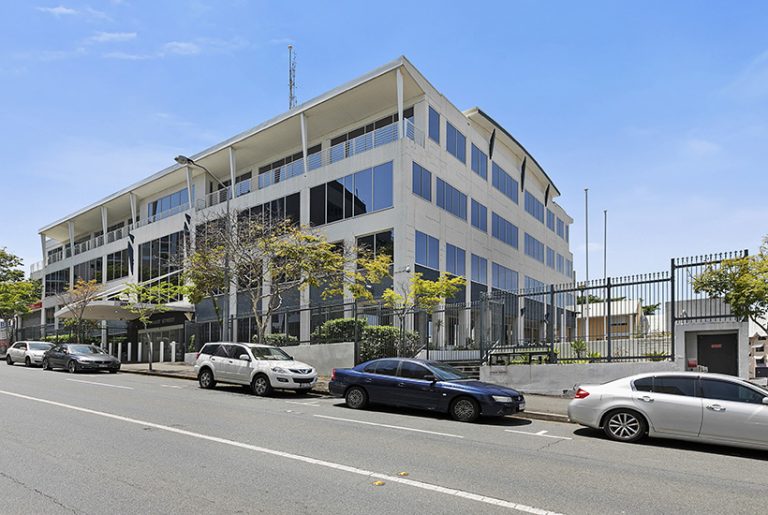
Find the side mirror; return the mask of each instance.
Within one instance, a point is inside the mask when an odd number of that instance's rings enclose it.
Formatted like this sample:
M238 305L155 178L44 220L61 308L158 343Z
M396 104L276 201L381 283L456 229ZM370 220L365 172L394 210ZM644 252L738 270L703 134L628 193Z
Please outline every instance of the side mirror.
M246 361L251 361L251 359L249 355L247 354L241 354L238 359Z
M768 395L767 397L763 397L762 402L762 404L767 405L768 405Z
M432 374L428 374L428 375L423 376L423 379L429 381L433 382L433 383L437 381L437 380L436 376Z

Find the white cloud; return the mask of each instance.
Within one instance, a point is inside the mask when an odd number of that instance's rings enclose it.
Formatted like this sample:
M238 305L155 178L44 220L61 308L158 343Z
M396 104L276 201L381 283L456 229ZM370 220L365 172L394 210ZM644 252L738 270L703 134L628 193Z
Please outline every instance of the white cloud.
M57 17L69 15L75 15L79 12L77 10L60 5L56 7L45 7L39 6L35 8L39 11L54 15Z
M287 37L282 37L284 38L276 38L269 40L268 44L273 45L282 45L295 44L295 40L291 38Z
M109 43L130 41L136 39L138 33L134 32L97 32L87 40L90 42L97 43Z
M105 20L110 21L111 19L106 13L87 7L80 10L61 5L54 7L46 7L40 6L36 7L36 10L52 15L58 18L64 16L81 16L87 18L99 20Z
M124 60L135 61L153 59L159 57L154 54L141 54L125 52L108 52L101 55L106 59Z
M166 43L163 47L163 53L181 55L195 55L200 53L201 49L199 45L192 42L188 42L173 41Z
M722 148L719 144L704 139L692 137L687 139L683 144L685 152L693 157L702 158L709 157L720 152Z

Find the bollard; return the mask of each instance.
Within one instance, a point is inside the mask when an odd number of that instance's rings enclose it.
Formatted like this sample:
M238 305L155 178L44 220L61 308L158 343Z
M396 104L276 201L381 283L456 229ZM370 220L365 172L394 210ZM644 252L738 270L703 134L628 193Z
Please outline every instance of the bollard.
M108 347L109 351L108 351L110 355L113 355L113 343L111 342L109 342Z
M121 341L119 342L118 343L118 359L122 361L122 341Z
M161 340L160 345L160 349L159 362L164 362L164 360L165 342Z
M137 355L137 362L141 363L142 361L142 350L143 346L140 341L137 344L138 357Z
M174 340L170 343L171 347L171 354L172 356L171 361L175 363L176 361L176 350L177 344Z
M127 344L128 353L127 360L125 361L130 362L131 360L132 352L132 342L128 341Z

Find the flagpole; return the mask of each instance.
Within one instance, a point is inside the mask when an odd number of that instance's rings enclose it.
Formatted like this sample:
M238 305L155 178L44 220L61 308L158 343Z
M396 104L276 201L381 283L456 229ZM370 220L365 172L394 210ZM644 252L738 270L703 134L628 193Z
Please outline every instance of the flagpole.
M603 282L605 288L607 284L607 219L607 208L604 212L604 241L603 264ZM604 332L603 339L607 339L608 331L610 320L608 320L608 308L607 304L610 300L605 296L603 311L604 327Z
M584 333L586 342L589 341L589 291L588 287L589 279L589 247L588 214L588 188L584 188L585 196L585 286L587 287L585 290L585 297L584 301L586 306L585 325L585 329Z

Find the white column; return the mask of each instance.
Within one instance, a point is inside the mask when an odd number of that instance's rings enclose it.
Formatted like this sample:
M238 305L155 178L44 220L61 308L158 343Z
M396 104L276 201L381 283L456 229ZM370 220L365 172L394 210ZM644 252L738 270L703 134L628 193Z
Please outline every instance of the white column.
M135 229L137 220L137 198L135 194L131 192L129 195L131 214L132 224Z
M74 244L75 234L75 226L73 221L68 221L67 223L69 239L70 254L72 258L75 254ZM69 288L71 289L74 284L74 268L71 264L69 267Z
M170 344L171 348L171 361L175 363L176 361L176 353L177 343L174 341L173 340Z
M118 351L117 358L120 360L122 360L122 341L119 341L117 351Z
M129 361L131 358L132 352L132 344L129 340L129 342L127 342L127 360L125 361Z
M194 208L196 203L195 199L192 196L193 189L192 186L192 172L190 167L186 165L186 179L188 194L190 208Z
M43 265L44 267L48 265L47 251L47 247L46 243L47 239L45 234L41 233L40 236L41 247L42 253ZM43 299L44 297L44 290L43 292Z
M230 176L232 191L234 194L234 186L236 178L236 167L237 169L236 160L236 152L233 146L228 147L229 154L229 158Z
M165 348L165 343L166 342L162 341L160 343L160 349L159 362L164 362Z
M399 137L403 137L405 134L405 124L403 118L403 80L401 70L398 68L396 71L397 102L397 108L400 131Z
M140 337L137 340L137 362L141 363L142 359L142 350L143 346Z
M108 231L109 224L108 223L108 211L106 207L107 206L101 206L100 210L101 212L102 232L105 239L105 244L106 242L106 235Z
M307 137L306 124L305 113L301 111L300 115L301 137L302 142L303 164L303 172L305 175L308 173L307 148Z

